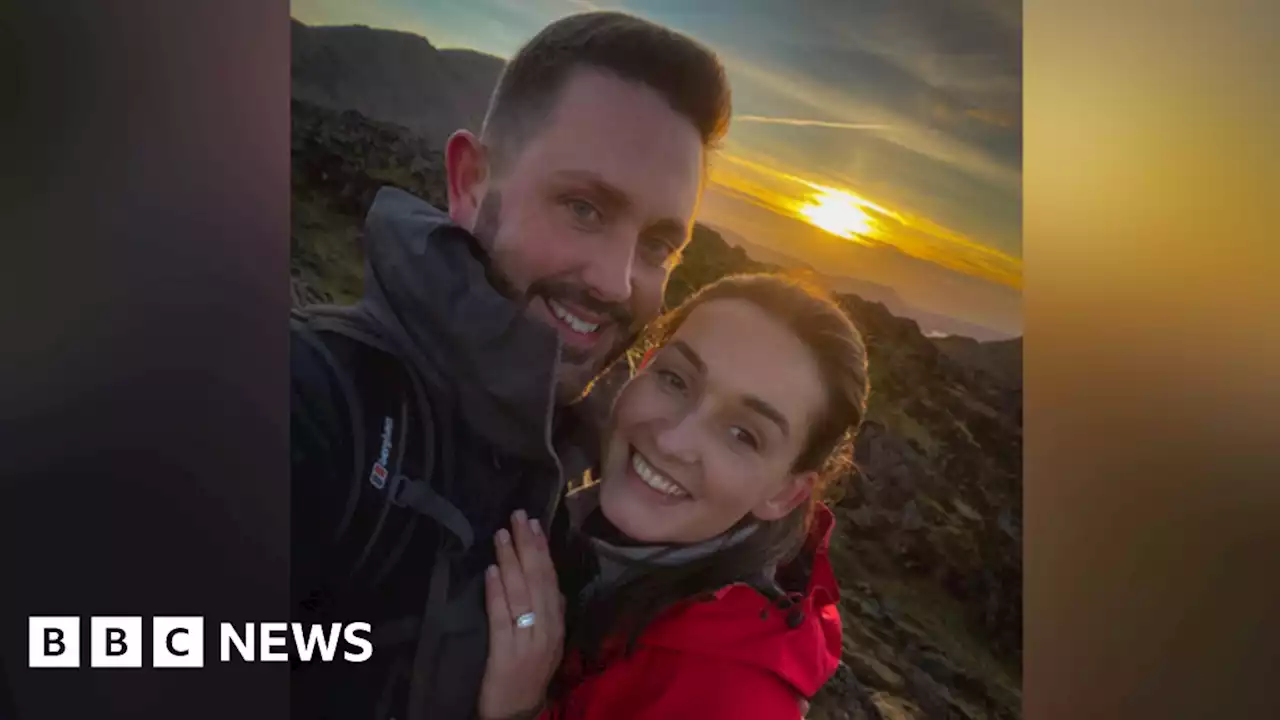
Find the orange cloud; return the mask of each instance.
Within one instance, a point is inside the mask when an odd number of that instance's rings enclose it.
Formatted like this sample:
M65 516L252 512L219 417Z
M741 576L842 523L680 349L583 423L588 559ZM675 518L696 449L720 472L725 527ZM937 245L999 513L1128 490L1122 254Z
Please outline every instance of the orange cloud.
M1015 123L1013 118L1009 114L981 108L971 108L966 111L966 115L982 122L1004 128L1008 128L1013 127Z
M891 130L892 126L883 124L825 121L819 120L751 115L735 115L732 122L750 122L766 124L797 126L808 126L841 129L860 130Z
M782 215L799 219L842 239L868 245L873 241L892 246L910 256L959 272L1015 288L1021 288L1022 260L971 239L960 233L921 216L890 208L841 183L804 176L801 171L780 170L781 164L771 158L763 158L759 161L731 152L722 152L716 156L711 175L713 182L760 206Z

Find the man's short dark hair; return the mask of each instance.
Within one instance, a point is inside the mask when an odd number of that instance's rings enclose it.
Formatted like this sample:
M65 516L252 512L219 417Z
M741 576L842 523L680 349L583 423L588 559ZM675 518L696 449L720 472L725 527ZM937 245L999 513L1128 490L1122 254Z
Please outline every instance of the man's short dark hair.
M724 67L714 52L686 35L646 20L619 12L594 12L567 16L547 26L522 47L506 65L491 98L482 133L500 166L514 158L555 106L562 87L575 70L586 66L647 86L664 98L672 109L690 121L699 132L704 148L713 149L727 132L731 110L730 90Z

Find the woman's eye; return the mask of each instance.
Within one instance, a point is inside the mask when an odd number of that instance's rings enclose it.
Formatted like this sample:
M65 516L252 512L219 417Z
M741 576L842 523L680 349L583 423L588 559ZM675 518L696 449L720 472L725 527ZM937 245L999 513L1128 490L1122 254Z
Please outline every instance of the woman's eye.
M575 218L580 221L590 223L598 222L600 218L600 214L596 207L590 203L586 201L578 199L569 199L566 204L568 208Z
M647 239L642 242L642 254L644 261L654 266L661 266L665 264L670 260L674 250L672 246L663 240L655 239Z
M685 390L687 386L682 378L677 374L669 370L660 370L657 374L661 383L676 390L681 391Z
M735 440L749 447L754 450L759 448L759 442L751 433L737 426L730 428L730 433Z

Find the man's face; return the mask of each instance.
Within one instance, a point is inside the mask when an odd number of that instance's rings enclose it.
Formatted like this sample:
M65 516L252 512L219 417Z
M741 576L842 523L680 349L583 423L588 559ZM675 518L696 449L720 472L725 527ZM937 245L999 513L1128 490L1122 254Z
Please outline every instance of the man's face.
M516 292L527 294L529 315L555 329L564 342L557 374L559 401L565 403L578 399L592 379L634 340L634 334L658 316L669 272L688 237L701 192L704 150L697 129L651 89L598 71L583 69L575 72L561 89L556 105L499 175L486 181L469 227L488 248L495 267Z

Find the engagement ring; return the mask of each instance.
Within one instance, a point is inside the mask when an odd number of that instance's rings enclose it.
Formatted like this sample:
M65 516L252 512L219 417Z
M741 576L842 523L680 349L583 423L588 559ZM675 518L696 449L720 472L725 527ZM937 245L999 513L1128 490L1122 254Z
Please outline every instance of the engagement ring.
M535 621L535 613L529 612L521 615L516 618L515 623L516 627L521 628L528 628L533 626Z

